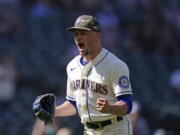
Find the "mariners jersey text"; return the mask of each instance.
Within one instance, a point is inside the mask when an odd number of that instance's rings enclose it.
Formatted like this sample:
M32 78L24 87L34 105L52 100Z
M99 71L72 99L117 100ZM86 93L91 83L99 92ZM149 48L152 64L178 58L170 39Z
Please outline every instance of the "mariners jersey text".
M96 83L96 82L85 79L83 79L79 80L81 79L73 81L70 83L71 90L72 89L74 91L78 90L79 89L86 90L90 90L99 94L107 95L108 94L108 90L107 85L99 84L101 83Z

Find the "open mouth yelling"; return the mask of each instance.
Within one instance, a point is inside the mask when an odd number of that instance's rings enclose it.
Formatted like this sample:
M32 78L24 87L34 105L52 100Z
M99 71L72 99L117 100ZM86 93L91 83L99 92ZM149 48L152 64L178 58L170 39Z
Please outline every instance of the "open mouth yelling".
M85 45L82 43L78 43L78 47L80 51L84 50Z

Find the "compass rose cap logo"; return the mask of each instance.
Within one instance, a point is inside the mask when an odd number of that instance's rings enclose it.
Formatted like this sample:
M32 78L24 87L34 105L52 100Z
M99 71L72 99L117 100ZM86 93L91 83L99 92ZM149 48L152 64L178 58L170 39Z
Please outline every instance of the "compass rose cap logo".
M66 30L73 32L76 30L84 30L91 31L100 32L100 26L98 22L95 17L88 15L82 15L77 18L73 27L66 28Z

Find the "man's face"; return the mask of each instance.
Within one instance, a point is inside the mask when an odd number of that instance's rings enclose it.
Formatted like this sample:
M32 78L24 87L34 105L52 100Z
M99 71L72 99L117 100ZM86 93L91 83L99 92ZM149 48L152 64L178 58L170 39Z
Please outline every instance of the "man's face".
M80 54L82 57L87 56L92 56L94 52L97 47L97 37L98 39L97 34L97 32L91 31L81 30L78 30L74 31L74 39L76 44L78 48L78 50Z

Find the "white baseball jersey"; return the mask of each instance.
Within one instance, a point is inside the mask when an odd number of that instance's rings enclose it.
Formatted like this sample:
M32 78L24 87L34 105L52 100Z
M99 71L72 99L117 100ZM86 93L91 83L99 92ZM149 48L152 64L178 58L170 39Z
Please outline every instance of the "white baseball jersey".
M81 64L80 60L81 56L77 56L68 64L67 69L68 80L67 81L67 94L66 98L69 100L75 101L78 109L78 112L81 118L81 123L100 121L106 120L110 118L115 117L115 115L107 113L103 113L99 112L96 108L96 102L97 98L103 98L107 99L110 104L114 104L117 100L117 96L128 94L132 94L131 85L130 86L129 75L129 70L126 64L110 52L107 50L103 48L101 51L94 60L90 62L86 65L85 66ZM127 119L128 119L128 115L127 115L123 117Z

